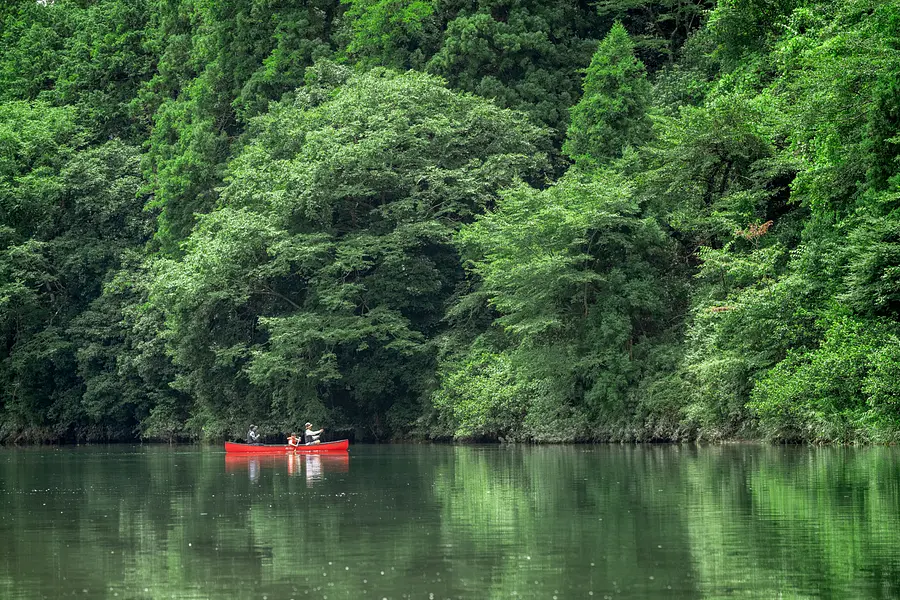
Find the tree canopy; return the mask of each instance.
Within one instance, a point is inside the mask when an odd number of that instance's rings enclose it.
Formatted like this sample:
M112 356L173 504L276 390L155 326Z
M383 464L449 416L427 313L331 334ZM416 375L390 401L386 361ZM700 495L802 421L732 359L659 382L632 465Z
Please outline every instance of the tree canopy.
M198 0L8 1L0 17L0 441L224 439L242 434L251 420L274 437L309 419L357 440L440 439L567 441L759 438L795 442L894 442L900 435L900 130L900 2L800 0L521 1L491 0L347 0L202 2Z

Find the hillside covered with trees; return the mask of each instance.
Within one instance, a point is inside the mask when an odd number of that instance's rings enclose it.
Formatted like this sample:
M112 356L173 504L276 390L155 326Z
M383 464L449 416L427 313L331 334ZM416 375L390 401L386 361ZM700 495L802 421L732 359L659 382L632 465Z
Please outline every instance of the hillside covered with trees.
M361 441L403 439L539 441L630 441L753 438L794 442L892 442L900 431L900 0L308 0L11 0L0 17L0 441L219 440L242 435L251 421L273 436L310 421Z

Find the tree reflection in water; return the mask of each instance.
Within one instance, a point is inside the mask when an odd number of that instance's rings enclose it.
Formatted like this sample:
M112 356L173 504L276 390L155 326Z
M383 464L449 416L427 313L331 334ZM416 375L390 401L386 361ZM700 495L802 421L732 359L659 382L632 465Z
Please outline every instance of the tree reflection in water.
M349 472L350 455L224 457L220 450L162 446L0 450L0 597L4 600L77 596L105 600L127 598L244 599L249 580L257 598L365 598L369 597L504 598L600 597L661 598L900 598L900 452L895 448L826 448L741 446L462 446L402 445L354 447L354 472Z

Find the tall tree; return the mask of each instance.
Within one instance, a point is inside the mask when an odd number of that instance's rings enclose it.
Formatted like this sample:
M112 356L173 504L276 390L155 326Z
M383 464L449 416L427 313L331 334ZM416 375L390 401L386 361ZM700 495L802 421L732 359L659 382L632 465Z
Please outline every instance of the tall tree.
M5 11L0 39L0 99L40 99L58 105L75 106L83 133L103 141L117 136L137 144L146 137L148 123L133 118L130 104L138 89L150 78L156 58L152 50L145 45L150 18L150 7L147 0L104 0L89 3L61 0L57 2L21 3L16 10Z
M629 437L623 416L634 411L630 395L645 370L650 347L685 300L680 296L674 248L656 221L642 216L629 182L610 175L587 177L574 172L546 191L538 191L524 186L505 192L496 208L461 230L460 242L478 283L472 294L485 299L499 313L491 326L503 332L502 338L490 329L444 364L442 388L435 397L436 407L456 422L458 437L496 436L551 441Z
M634 56L634 46L624 26L617 22L600 44L585 75L583 96L571 112L571 120L562 152L570 156L580 167L590 167L600 165L620 156L625 147L637 145L646 140L651 132L651 124L647 112L650 96L650 87L643 64Z
M156 0L154 26L147 42L160 54L158 72L144 87L134 105L139 114L153 123L145 165L149 191L153 196L150 207L160 212L156 239L167 253L178 253L178 244L188 236L198 214L208 213L214 206L234 141L242 134L248 118L265 110L269 101L281 99L282 94L301 85L304 69L317 58L331 56L333 28L341 10L338 0L321 0L299 3L246 0L221 3L190 0Z
M137 191L141 182L137 149L116 140L91 148L78 148L80 133L75 123L75 110L40 103L12 102L0 105L0 142L6 153L0 164L0 291L0 334L5 352L0 363L1 438L57 439L61 437L106 437L119 415L109 411L85 412L81 399L84 385L77 372L77 346L69 326L100 294L103 280L119 267L120 253L143 245L151 231ZM115 436L134 434L126 424Z
M249 418L271 428L289 428L310 416L344 427L358 427L360 436L381 437L410 425L434 367L429 340L441 330L444 310L463 274L451 238L457 227L496 199L496 190L524 176L538 176L546 160L537 148L544 132L483 99L451 92L432 76L376 70L350 78L334 63L322 63L311 74L306 88L253 123L253 138L232 164L222 207L203 219L186 244L184 260L168 262L158 275L153 302L165 310L174 358L183 372L180 387L198 400L196 414L207 435L238 434Z

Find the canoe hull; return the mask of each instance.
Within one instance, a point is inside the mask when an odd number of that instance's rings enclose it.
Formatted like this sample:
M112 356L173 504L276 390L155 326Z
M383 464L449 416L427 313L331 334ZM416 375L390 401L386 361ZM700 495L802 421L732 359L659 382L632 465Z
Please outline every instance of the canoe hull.
M320 444L310 445L304 445L293 447L286 445L255 445L229 442L225 442L225 451L229 454L241 454L245 455L254 454L289 454L293 453L302 454L319 454L337 452L347 452L349 445L349 440L340 440L332 442L324 442Z

